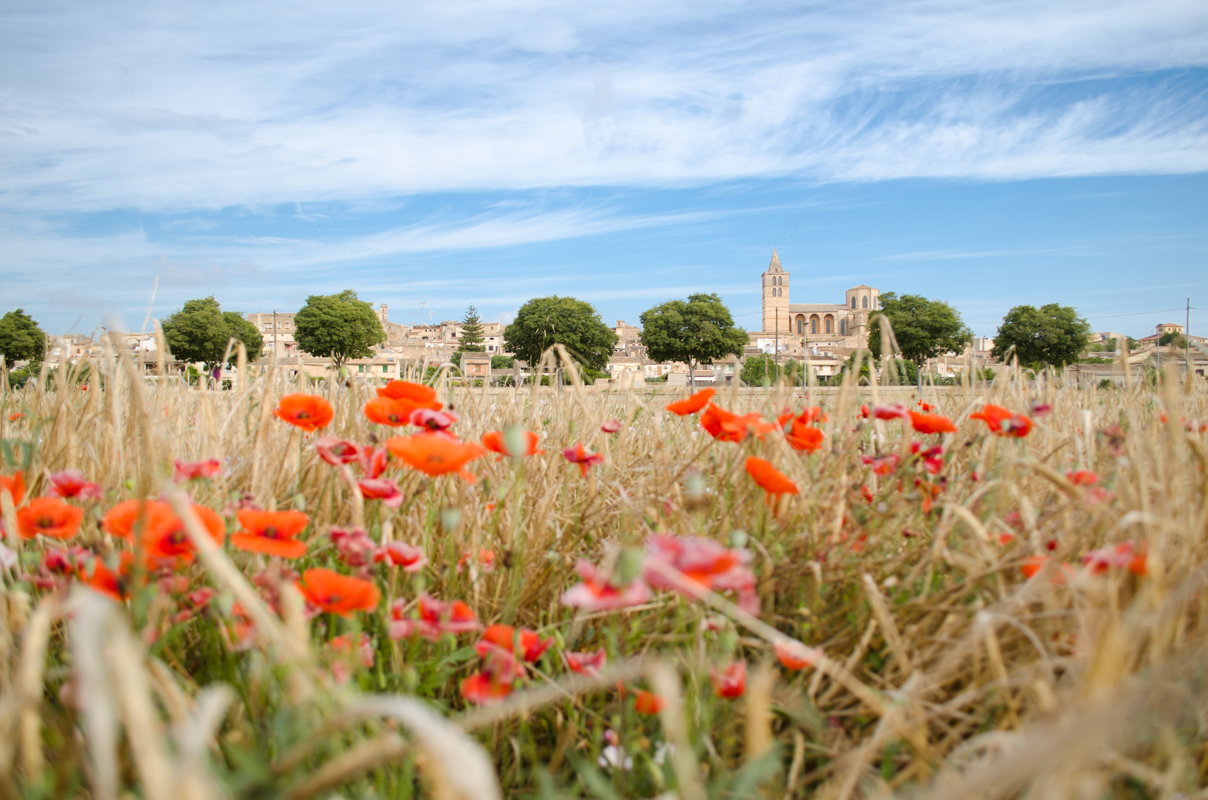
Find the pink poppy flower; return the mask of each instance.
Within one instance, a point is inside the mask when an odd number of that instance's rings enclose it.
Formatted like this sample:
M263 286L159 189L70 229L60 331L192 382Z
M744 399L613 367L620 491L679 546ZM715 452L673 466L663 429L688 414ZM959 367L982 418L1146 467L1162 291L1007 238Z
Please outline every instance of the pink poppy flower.
M387 561L393 566L401 566L404 572L413 573L419 572L429 561L422 549L403 542L391 542L375 551L373 558L375 563Z
M433 641L438 640L443 633L457 634L477 631L483 629L471 608L461 600L444 603L424 593L420 595L418 603L419 619L403 617L402 613L406 603L400 598L391 606L390 638L397 639L418 635Z
M647 602L651 596L650 589L642 579L638 578L623 586L613 586L608 576L599 572L591 562L579 559L575 567L582 581L564 592L561 597L561 603L566 606L579 608L588 611L606 611L622 609Z
M200 479L211 479L221 474L221 463L216 457L207 460L194 462L184 462L178 459L174 461L174 482L179 483L189 480Z
M750 553L742 548L729 548L709 538L665 535L654 535L647 543L647 558L658 561L678 571L684 579L716 592L732 590L737 592L737 605L752 614L759 614L759 598L755 591L755 576L747 566L751 559ZM674 583L647 566L645 578L653 588L679 589Z
M606 663L606 651L602 647L593 653L581 652L564 652L568 668L574 673L598 678Z
M385 470L388 463L388 451L383 446L376 449L369 447L362 447L358 458L364 478L376 480Z
M103 491L99 484L87 482L84 477L83 473L77 470L66 470L50 474L49 479L51 484L50 493L61 498L74 498L80 500L99 500L103 498Z
M427 408L419 408L411 412L410 419L410 424L420 427L426 428L431 431L445 431L458 421L459 415L452 411L437 411Z
M395 481L383 478L362 478L357 484L364 499L369 500L380 500L388 507L395 510L401 507L404 497Z
M612 434L620 431L622 427L620 420L612 419L601 424L601 430L606 433Z
M897 469L901 460L899 456L894 453L881 456L866 456L862 457L863 463L872 467L872 472L879 476L889 475Z
M363 529L356 528L348 529L337 527L332 527L328 535L336 549L341 561L351 567L357 568L367 566L373 558L376 547L374 542Z
M325 436L316 440L314 445L318 454L322 460L334 466L339 466L357 461L361 455L361 448L353 442L336 437Z
M578 465L581 471L581 475L585 477L592 466L600 465L604 463L604 459L602 455L586 450L580 442L575 445L564 449L563 454L567 460Z

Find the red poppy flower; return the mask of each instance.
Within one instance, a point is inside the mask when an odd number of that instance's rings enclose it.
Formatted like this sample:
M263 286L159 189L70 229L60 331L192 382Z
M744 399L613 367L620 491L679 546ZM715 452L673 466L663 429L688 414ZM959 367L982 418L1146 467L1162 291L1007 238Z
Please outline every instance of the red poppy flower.
M787 409L777 418L779 426L784 427L788 426L789 421L794 419L805 425L809 425L816 421L824 422L828 421L828 415L823 412L820 406L812 406L804 409L801 414L794 417L791 411Z
M820 429L793 419L786 434L786 440L792 448L799 451L812 452L819 450L823 445L824 435Z
M237 549L289 558L301 558L307 551L307 544L294 538L306 529L309 522L308 514L298 511L262 511L243 509L237 512L237 517L242 527L241 531L231 536L231 542Z
M368 581L353 577L343 575L328 569L314 568L303 572L301 582L296 585L308 602L325 612L337 614L346 617L357 611L372 611L377 605L380 599L380 591L376 585Z
M22 418L22 413L13 413L9 415L8 419L10 422L14 422Z
M510 625L496 624L487 627L482 634L482 639L475 646L481 656L486 656L482 648L497 647L511 653L518 653L526 662L535 663L554 642L548 638L543 639L534 631L527 629L517 630Z
M745 661L737 661L725 669L719 672L716 668L711 668L710 677L715 694L719 697L727 699L734 699L742 696L745 692L747 666Z
M864 464L871 465L873 473L879 476L884 476L893 473L898 467L901 461L900 457L895 453L891 453L883 456L863 456L862 460Z
M455 601L446 604L424 593L418 599L417 607L419 618L415 619L402 616L406 603L400 598L391 605L390 637L395 640L415 635L419 635L432 641L437 641L443 633L458 634L477 631L482 629L472 609L462 601Z
M276 417L307 432L312 432L326 426L332 421L334 414L332 407L328 401L319 396L306 394L291 394L282 397L277 408L272 412Z
M914 430L920 433L927 434L949 432L955 432L956 428L950 419L944 416L936 414L921 413L910 411L909 416Z
M63 498L73 498L81 500L99 500L103 498L103 490L98 484L86 481L82 472L78 470L66 470L54 473L49 476L50 484L49 490L51 494Z
M9 476L4 476L0 475L0 491L8 491L11 497L14 506L20 505L24 498L25 494L25 485L23 472L18 471Z
M1077 470L1079 471L1067 472L1066 477L1070 482L1076 486L1092 486L1098 483L1099 477L1095 472L1086 470Z
M1084 567L1092 574L1097 575L1106 572L1111 568L1127 568L1131 573L1141 576L1147 575L1147 560L1144 543L1139 547L1130 539L1115 546L1091 551L1083 555L1081 560Z
M426 385L399 380L392 380L383 388L376 389L378 396L387 397L394 399L404 399L415 403L417 407L428 408L439 411L443 405L437 401L435 389Z
M970 414L970 419L979 419L984 421L991 432L1001 436L1005 435L1020 438L1026 437L1032 428L1032 423L1029 418L1013 413L1003 407L991 404L986 404L981 412Z
M672 413L680 416L684 416L696 413L704 408L708 405L711 399L716 393L714 389L710 388L706 388L696 393L685 399L671 403L665 406L666 410Z
M603 574L589 561L579 560L576 565L576 570L583 581L564 592L561 597L561 603L566 606L580 608L586 611L611 611L642 604L648 601L651 596L650 589L640 577L624 585L614 586L608 575Z
M476 705L485 705L500 702L513 691L512 683L497 681L491 673L484 671L465 678L460 685L460 692L467 701Z
M101 558L89 553L81 559L77 574L80 582L120 603L128 594L129 575L134 563L134 554L128 551L121 551L118 555L117 571L110 570Z
M174 461L174 482L179 483L189 480L200 479L211 479L221 474L221 462L215 457L207 460L194 462L184 462L178 459Z
M383 473L388 465L388 450L384 447L375 448L368 446L361 448L358 459L364 478L369 479L376 479Z
M578 465L581 471L581 476L586 477L590 468L604 463L604 459L602 455L589 451L580 443L576 443L574 446L564 449L563 454L567 460Z
M593 653L581 652L564 652L568 668L574 673L598 678L606 663L606 651L602 647Z
M460 442L452 436L442 433L426 432L407 437L393 437L386 442L389 452L410 467L433 477L456 472L472 484L476 479L463 468L467 463L483 455L486 451L481 445L471 442Z
M1025 558L1021 566L1021 571L1026 578L1031 578L1041 571L1050 558L1044 555L1036 555ZM1051 583L1058 585L1064 584L1068 579L1072 579L1075 575L1074 569L1068 564L1062 563L1052 572Z
M885 420L901 419L904 420L908 418L909 412L904 405L897 403L892 404L877 404L872 407L871 412L876 419Z
M799 490L796 484L772 465L769 461L752 456L747 458L745 466L747 472L761 488L765 490L770 498L782 494L798 494Z
M666 701L660 696L652 692L643 690L640 690L635 693L635 711L640 714L647 715L653 715L657 714L665 707Z
M360 447L351 441L331 436L326 436L318 439L314 442L314 446L321 459L334 466L339 466L357 461L361 453Z
M920 400L916 402L917 404L923 412L931 412L935 410L935 406Z
M612 419L601 424L601 431L611 434L618 433L622 427L620 420Z
M380 478L367 478L360 480L357 484L364 499L369 500L381 500L385 506L395 510L401 507L404 497L396 482L392 480Z
M476 560L470 550L464 550L455 567L459 573L471 560L475 560L483 573L491 573L494 571L496 555L493 550L486 548L480 548Z
M800 642L783 639L774 642L774 651L780 663L787 669L797 671L813 665L817 660L820 653L816 649L807 647Z
M484 434L482 438L482 444L489 450L504 456L512 455L507 449L504 431L492 431ZM540 438L535 433L525 430L522 434L525 441L525 449L524 456L530 456L545 452L536 448Z
M39 535L60 539L69 539L78 533L84 514L83 509L69 505L57 497L40 497L32 500L24 507L17 511L18 530L22 538L29 539Z
M748 433L752 433L761 439L768 433L776 429L775 425L767 421L760 415L754 412L740 416L710 404L700 418L701 425L717 440L738 443L744 440Z
M421 548L412 546L406 543L396 541L387 544L376 551L373 558L376 564L387 560L393 566L401 566L404 572L413 573L421 571L423 567L430 562Z
M755 591L755 577L747 566L751 559L750 553L742 548L727 548L714 540L704 537L654 535L647 543L647 560L656 560L675 569L686 579L714 591L734 590L738 593L737 604L749 613L759 614L759 598ZM648 567L645 572L646 581L655 588L679 589L674 583Z
M142 538L147 559L151 563L168 563L173 566L194 561L195 549L182 521L166 503L150 503ZM215 544L222 545L226 535L225 523L218 513L202 505L193 504L191 508Z

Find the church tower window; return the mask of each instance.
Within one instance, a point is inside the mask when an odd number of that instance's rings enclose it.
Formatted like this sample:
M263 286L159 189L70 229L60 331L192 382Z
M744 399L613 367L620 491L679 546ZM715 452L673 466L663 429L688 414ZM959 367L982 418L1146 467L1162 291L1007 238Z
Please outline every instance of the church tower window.
M868 309L869 306L868 301L868 297L864 296L862 300L862 305L863 309Z
M857 299L854 295L851 300L851 306L853 310L857 308Z

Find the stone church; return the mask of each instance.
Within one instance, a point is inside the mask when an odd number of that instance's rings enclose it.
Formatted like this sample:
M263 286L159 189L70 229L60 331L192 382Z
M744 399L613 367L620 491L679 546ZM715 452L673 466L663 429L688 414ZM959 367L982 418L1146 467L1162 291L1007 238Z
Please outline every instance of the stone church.
M805 341L811 344L827 344L838 347L854 348L867 345L867 327L870 313L879 308L879 290L863 284L846 290L844 302L840 304L790 303L790 273L783 269L775 249L769 267L762 275L762 336L776 335L802 338L792 344L799 346Z

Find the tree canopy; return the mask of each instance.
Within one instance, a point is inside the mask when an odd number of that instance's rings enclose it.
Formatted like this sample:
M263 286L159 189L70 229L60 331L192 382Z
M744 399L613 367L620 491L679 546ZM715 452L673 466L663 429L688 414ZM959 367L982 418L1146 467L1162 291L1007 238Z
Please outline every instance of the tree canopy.
M787 371L785 367L777 364L774 356L767 354L762 354L749 357L744 361L740 375L743 384L750 386L758 386L769 385L776 382L779 377Z
M472 352L485 352L484 338L484 330L478 312L472 303L467 310L462 322L457 353Z
M651 308L641 314L642 331L640 338L649 358L657 362L673 361L687 363L694 384L695 365L707 364L731 354L741 356L749 338L743 330L735 327L731 314L717 294L698 293L689 296L687 300L671 300Z
M369 303L359 300L356 291L346 290L338 294L308 296L305 305L294 317L295 338L301 350L317 357L330 357L335 367L339 369L347 359L373 357L372 346L383 342L386 336L377 314Z
M203 362L209 370L221 362L232 337L243 343L251 359L259 358L263 342L261 333L237 312L223 312L218 301L211 296L206 298L186 301L181 309L161 321L164 337L173 357L190 363ZM228 359L229 363L234 363L238 353L232 352Z
M27 360L31 362L41 362L45 356L45 334L31 317L25 314L22 309L17 309L0 316L0 352L4 357L6 366L11 368L17 360Z
M593 306L576 298L555 296L530 299L519 310L514 321L504 329L504 341L506 349L536 368L544 351L556 343L563 344L576 360L594 370L603 370L614 350L618 338L614 331L603 323Z
M1009 310L998 330L992 351L994 357L1005 360L1012 347L1021 364L1042 364L1061 366L1077 361L1086 347L1090 326L1072 307L1050 304L1037 308L1027 305L1017 306Z
M873 315L869 328L868 345L874 357L881 359L881 315L888 319L893 334L904 358L920 366L923 361L951 351L960 352L972 337L972 332L962 321L958 312L945 302L914 295L903 295L899 298L893 291L880 295L881 312Z

